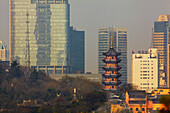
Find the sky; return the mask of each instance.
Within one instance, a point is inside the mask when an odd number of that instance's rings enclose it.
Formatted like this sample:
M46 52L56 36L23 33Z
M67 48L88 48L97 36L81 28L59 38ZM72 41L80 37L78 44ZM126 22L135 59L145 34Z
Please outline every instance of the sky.
M73 26L78 30L83 30L85 31L86 39L86 45L85 49L86 53L85 60L86 68L86 72L90 72L97 73L97 63L98 57L97 59L98 52L97 54L98 48L97 49L98 42L97 44L98 38L98 28L101 27L110 27L114 26L119 27L127 27L128 29L128 73L130 73L131 51L146 50L150 47L151 43L152 29L154 22L155 21L157 20L159 15L170 14L170 0L69 0L71 9L70 11L71 19L71 26ZM2 40L8 47L9 41L9 8L8 3L9 5L9 0L0 0L0 40Z

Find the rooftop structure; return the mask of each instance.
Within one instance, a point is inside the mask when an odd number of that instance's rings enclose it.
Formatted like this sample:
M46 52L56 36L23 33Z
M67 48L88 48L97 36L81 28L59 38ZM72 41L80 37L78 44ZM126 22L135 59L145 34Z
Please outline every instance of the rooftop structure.
M58 80L62 79L64 76L75 77L83 77L81 78L86 79L90 81L97 82L101 83L102 79L102 78L101 74L50 74L50 76L49 74L50 78L57 80Z
M146 113L147 109L147 95L145 91L129 91L131 92L126 92L126 98L125 99L127 107L129 107L132 112L133 110L133 113L138 113L140 110L142 113Z

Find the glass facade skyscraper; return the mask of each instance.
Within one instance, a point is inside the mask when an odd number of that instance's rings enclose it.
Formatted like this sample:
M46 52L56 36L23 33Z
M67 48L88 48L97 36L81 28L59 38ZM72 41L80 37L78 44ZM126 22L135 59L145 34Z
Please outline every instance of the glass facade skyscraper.
M73 27L70 27L70 34L69 43L70 41L69 46L69 50L68 48L69 53L70 57L69 55L69 61L68 59L70 68L70 73L84 73L85 71L85 56L84 58L85 54L85 32L83 31L78 31L73 29Z
M29 34L30 61L30 65L35 68L39 70L41 70L49 74L66 73L70 73L70 68L68 60L68 52L69 39L70 23L70 6L68 2L68 0L10 0L10 50L11 48L10 55L10 61L14 60L14 59L18 60L21 65L25 65L27 61L25 57L27 53L26 52L27 47L26 44L27 37ZM28 12L28 23L26 21L27 21L27 17L26 15Z
M99 28L98 35L98 72L99 74L103 74L104 72L105 71L101 68L106 64L103 63L103 59L106 57L102 54L105 53L109 50L110 44L110 37L112 33L113 36L113 46L116 51L121 53L122 54L118 57L121 59L120 67L122 67L122 70L121 68L120 73L123 75L120 78L120 79L123 83L127 83L127 28L123 27L111 27L107 28Z
M168 32L168 23L170 22L168 22L170 18L170 15L160 15L157 21L154 22L154 26L153 39L153 47L158 49L159 57L159 87L166 87L167 85L167 75L168 77L167 73L168 69L167 71L167 63L168 57L166 56L168 56L167 52L168 48L167 44L168 44L167 36Z

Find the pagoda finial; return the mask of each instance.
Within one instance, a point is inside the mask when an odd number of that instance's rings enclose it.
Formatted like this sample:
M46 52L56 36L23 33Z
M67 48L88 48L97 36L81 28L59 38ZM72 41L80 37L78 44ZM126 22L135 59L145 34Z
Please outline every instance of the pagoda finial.
M111 47L109 48L113 48L113 35L111 33Z

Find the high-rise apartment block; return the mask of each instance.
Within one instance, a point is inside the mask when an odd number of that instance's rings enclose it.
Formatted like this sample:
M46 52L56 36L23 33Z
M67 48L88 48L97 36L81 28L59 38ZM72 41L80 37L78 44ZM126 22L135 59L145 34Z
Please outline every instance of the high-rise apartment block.
M69 40L70 40L70 27L70 5L67 0L10 0L10 56L10 61L14 60L14 59L18 60L21 65L26 65L28 53L30 54L30 66L36 68L37 70L41 70L49 74L53 74L70 73L71 69L69 58L72 57L69 53L70 53L68 49L70 44ZM79 35L79 39L84 39L84 35ZM76 43L75 46L79 47L79 43ZM29 38L29 47L27 43ZM84 47L80 48L84 50ZM79 54L80 56L85 54ZM78 61L75 59L76 63Z
M0 61L6 61L6 49L3 43L2 42L1 40L0 43Z
M169 31L168 32L169 21L170 23L169 19L170 21L170 15L160 15L157 21L154 22L154 26L153 39L153 47L158 49L159 55L159 87L167 87L167 84L169 80L167 79L169 75L167 72L169 69L167 67L168 64L167 60L168 62L168 57L167 57L169 52L168 49L168 35L167 35Z
M158 50L155 48L150 48L148 51L144 52L145 51L140 51L136 54L132 54L131 65L132 69L131 67L131 72L132 76L131 83L137 86L138 88L138 89L142 90L151 91L158 88L158 57L159 59Z
M123 75L120 78L120 79L123 83L127 83L127 28L123 27L111 27L107 28L99 28L98 35L98 73L100 74L104 74L105 71L102 68L106 65L103 63L103 59L106 57L102 54L105 53L109 50L111 42L110 43L110 38L112 34L113 36L113 46L117 52L119 52L122 54L119 57L120 61L121 59L120 67L122 67L122 70L121 68L120 73Z

